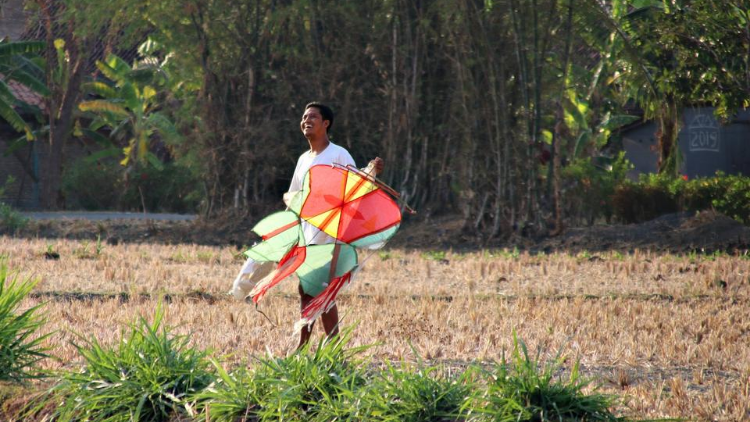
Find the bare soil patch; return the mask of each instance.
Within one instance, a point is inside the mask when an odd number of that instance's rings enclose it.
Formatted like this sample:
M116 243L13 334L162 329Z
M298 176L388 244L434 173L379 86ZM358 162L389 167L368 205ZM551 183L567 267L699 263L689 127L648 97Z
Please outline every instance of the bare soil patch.
M402 231L390 242L394 246L405 248L439 249L450 248L458 249L497 248L506 248L549 253L557 251L577 252L586 251L592 252L615 251L626 253L642 250L670 253L687 253L691 252L710 253L720 251L729 253L746 252L750 247L750 228L722 214L712 211L697 213L680 213L668 214L640 224L615 224L568 228L560 236L526 236L512 234L502 239L485 239L478 233L473 233L465 228L462 219L454 217L444 217L437 219L406 224Z
M695 214L686 212L665 215L644 223L629 225L611 225L569 229L561 236L543 240L539 246L545 249L587 250L591 251L618 250L630 252L636 249L676 253L696 252L711 253L718 251L731 252L740 252L750 250L750 228L722 214L710 210Z
M423 220L413 219L405 221L401 230L389 244L393 247L412 249L441 249L474 250L489 248L516 248L522 251L550 253L556 251L580 252L618 251L629 254L638 249L671 253L712 253L718 251L733 253L750 251L750 228L724 215L711 211L697 213L678 213L665 215L645 223L628 225L616 224L568 228L561 235L554 237L511 234L499 239L486 239L483 235L466 228L462 219L455 216L446 216ZM13 233L0 228L0 233L21 238L34 238L95 240L99 237L111 245L121 243L148 243L177 244L184 243L214 246L232 245L239 248L252 244L259 238L250 230L258 220L274 210L265 209L250 213L226 212L212 219L200 218L194 221L122 220L89 221L82 219L69 219L30 221L26 227Z

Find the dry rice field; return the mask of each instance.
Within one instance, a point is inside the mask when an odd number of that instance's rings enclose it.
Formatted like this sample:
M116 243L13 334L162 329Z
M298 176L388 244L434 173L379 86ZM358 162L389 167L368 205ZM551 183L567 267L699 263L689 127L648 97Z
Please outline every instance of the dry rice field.
M578 359L585 375L594 378L604 391L624 398L618 412L632 418L680 417L701 420L750 420L750 260L745 256L675 256L647 252L535 256L509 251L489 251L470 253L405 251L392 249L371 255L351 286L342 293L338 302L343 325L357 324L352 345L377 344L367 352L376 360L415 360L411 344L424 359L458 368L468 363L498 360L512 348L512 330L546 361L561 352L566 356L567 369ZM260 354L286 355L297 345L292 326L299 314L295 280L286 280L261 302L259 309L267 315L268 320L249 305L226 295L242 262L235 249L186 245L105 245L97 255L95 242L44 239L28 240L0 237L0 252L13 270L41 280L27 306L44 301L55 359L45 360L45 367L75 366L80 361L73 344L78 335L95 336L104 343L117 341L122 327L140 314L149 318L160 301L164 304L167 323L191 337L193 344L239 365ZM44 259L48 249L60 253L60 260Z

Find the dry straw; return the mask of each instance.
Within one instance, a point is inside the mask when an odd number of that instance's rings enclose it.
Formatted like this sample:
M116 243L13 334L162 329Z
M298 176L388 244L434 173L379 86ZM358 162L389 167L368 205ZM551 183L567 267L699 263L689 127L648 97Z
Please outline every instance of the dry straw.
M729 420L750 419L750 259L725 254L680 256L639 251L629 256L616 253L534 256L518 251L489 251L470 253L389 250L372 257L338 301L346 325L358 321L350 346L376 344L365 353L376 361L415 358L411 346L426 360L461 369L471 362L487 364L508 355L514 346L511 334L514 329L532 351L541 350L540 360L551 360L562 350L568 370L579 359L583 375L596 377L603 385L602 392L624 396L623 414L641 418L676 417ZM94 250L95 239L89 242L58 240L24 240L0 237L0 255L6 255L10 267L41 280L24 306L33 306L47 300L48 330L57 332L45 341L59 359L42 362L48 369L79 365L72 332L95 337L104 345L116 343L120 328L136 315L151 315L159 300L164 301L164 321L189 337L192 345L229 356L229 365L239 365L268 351L279 356L288 354L295 344L291 329L299 314L295 281L287 280L261 305L270 322L246 304L225 295L242 262L236 258L236 249L189 245L106 245L96 254L80 252L84 249ZM45 259L44 253L50 249L60 254L60 260Z

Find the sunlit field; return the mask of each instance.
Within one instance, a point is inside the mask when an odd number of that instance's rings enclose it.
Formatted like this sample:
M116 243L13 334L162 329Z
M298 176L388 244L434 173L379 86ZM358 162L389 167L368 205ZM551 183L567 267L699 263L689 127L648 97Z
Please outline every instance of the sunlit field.
M623 398L618 412L632 418L684 417L701 419L740 420L750 417L750 260L748 256L710 255L676 256L637 251L629 256L617 253L530 255L511 250L471 252L386 250L359 257L366 262L350 287L338 299L342 325L355 325L351 346L374 344L366 353L376 361L422 359L461 369L471 362L487 364L510 354L513 331L544 361L563 353L567 370L578 360L585 376L594 378L604 391ZM53 358L43 361L46 368L74 367L81 362L73 342L93 335L106 345L119 340L121 329L138 315L151 317L160 301L166 310L165 322L179 333L189 334L193 345L236 366L248 364L252 357L269 353L279 356L290 354L298 343L292 328L300 313L295 280L286 280L262 301L257 309L226 294L242 262L235 249L185 245L111 245L65 240L21 240L0 236L0 255L7 257L9 267L41 281L24 305L45 302ZM58 252L60 259L46 259L46 252Z

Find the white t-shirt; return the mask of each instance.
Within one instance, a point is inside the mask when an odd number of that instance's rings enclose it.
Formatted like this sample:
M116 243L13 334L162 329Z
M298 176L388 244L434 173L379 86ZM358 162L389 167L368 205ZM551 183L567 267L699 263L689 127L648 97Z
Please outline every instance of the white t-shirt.
M355 166L354 160L346 149L331 142L323 151L316 155L309 151L305 152L299 157L290 186L289 192L300 191L306 174L313 165L323 165L338 164L344 166L350 165ZM302 226L307 244L320 244L333 243L334 239L319 229L303 221Z

